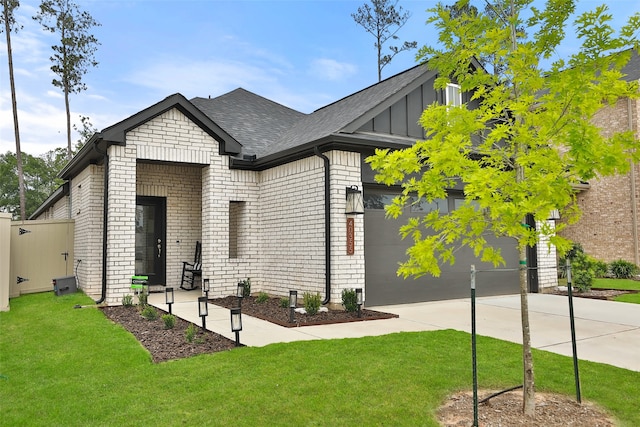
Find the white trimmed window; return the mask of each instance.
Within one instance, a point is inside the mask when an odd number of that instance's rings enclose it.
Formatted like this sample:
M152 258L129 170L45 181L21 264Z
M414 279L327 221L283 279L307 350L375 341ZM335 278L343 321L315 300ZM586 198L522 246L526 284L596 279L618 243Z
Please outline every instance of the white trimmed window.
M462 103L462 96L460 86L456 84L448 83L446 89L446 105L456 106L460 106Z

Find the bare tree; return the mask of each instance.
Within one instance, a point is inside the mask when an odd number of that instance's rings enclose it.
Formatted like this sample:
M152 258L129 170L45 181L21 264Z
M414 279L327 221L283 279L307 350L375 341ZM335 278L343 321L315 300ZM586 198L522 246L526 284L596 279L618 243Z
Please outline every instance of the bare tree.
M407 50L414 49L418 46L416 41L409 42L405 41L400 47L396 46L389 46L390 54L382 54L383 47L388 40L398 40L397 33L405 24L411 16L410 12L406 11L400 6L396 7L399 1L381 0L371 0L371 6L367 3L357 9L356 13L351 14L356 23L362 27L376 38L374 45L377 50L378 82L382 80L382 69L399 53Z
M6 34L7 53L8 61L10 86L11 90L12 106L14 126L14 131L16 147L16 155L19 191L20 219L25 221L26 217L26 205L24 175L20 139L16 94L15 87L11 42L11 31L18 31L18 27L14 16L14 12L20 5L18 0L2 0L3 6L3 12L0 18L4 23L4 30Z
M93 57L99 43L95 36L89 33L92 28L100 25L88 12L80 10L78 5L69 0L44 0L40 5L40 11L32 18L39 22L45 30L58 35L60 44L51 47L55 54L50 58L53 64L51 68L58 78L52 81L53 85L62 89L64 94L67 123L67 156L70 160L72 155L71 132L71 120L69 102L69 93L78 93L86 89L86 85L82 82L82 78L88 71L88 67L94 67L99 64Z

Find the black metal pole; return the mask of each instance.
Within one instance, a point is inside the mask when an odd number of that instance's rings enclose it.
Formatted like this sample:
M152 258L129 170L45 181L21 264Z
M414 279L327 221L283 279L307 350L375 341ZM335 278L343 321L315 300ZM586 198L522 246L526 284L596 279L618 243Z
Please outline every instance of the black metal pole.
M581 404L581 396L577 350L575 326L574 310L573 305L573 300L571 270L570 260L566 259L567 283L568 295L570 318L570 322L572 346L573 358L574 372L577 402Z
M202 320L202 328L206 330L206 316L201 316Z
M239 331L235 331L235 345L236 347L240 346Z
M473 412L474 410L473 419L473 426L478 427L478 392L477 369L476 344L476 309L475 305L476 293L476 274L475 265L471 265L471 308L472 336L472 361L473 383Z
M169 303L168 306L169 314L172 314L172 303Z

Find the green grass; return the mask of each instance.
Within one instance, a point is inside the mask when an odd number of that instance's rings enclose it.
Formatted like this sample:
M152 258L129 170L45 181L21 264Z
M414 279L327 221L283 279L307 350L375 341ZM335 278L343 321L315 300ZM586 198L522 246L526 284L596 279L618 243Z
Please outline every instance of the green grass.
M633 280L629 279L618 279L602 278L598 278L594 280L593 288L605 288L609 289L632 290L640 290L640 281Z
M226 425L255 426L315 425L436 426L435 411L448 393L471 388L470 335L450 330L433 332L403 333L355 339L324 340L272 345L260 348L241 347L230 351L153 365L147 351L125 330L107 320L100 311L93 308L73 309L74 304L91 304L91 300L80 294L56 297L50 292L11 299L11 311L0 313L0 400L2 407L1 426L85 426ZM593 401L609 411L625 426L640 426L640 373L595 363L580 362L583 399ZM502 389L521 383L521 346L485 337L478 337L478 367L480 387ZM543 351L534 351L537 390L574 395L572 359Z

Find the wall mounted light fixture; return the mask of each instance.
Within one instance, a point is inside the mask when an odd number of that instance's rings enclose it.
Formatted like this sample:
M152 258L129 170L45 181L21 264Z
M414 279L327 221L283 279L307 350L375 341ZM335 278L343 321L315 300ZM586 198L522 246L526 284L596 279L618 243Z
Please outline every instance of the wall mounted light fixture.
M355 186L346 187L346 203L345 214L348 215L360 214L364 214L364 204L362 191L359 190L357 186L353 185Z

